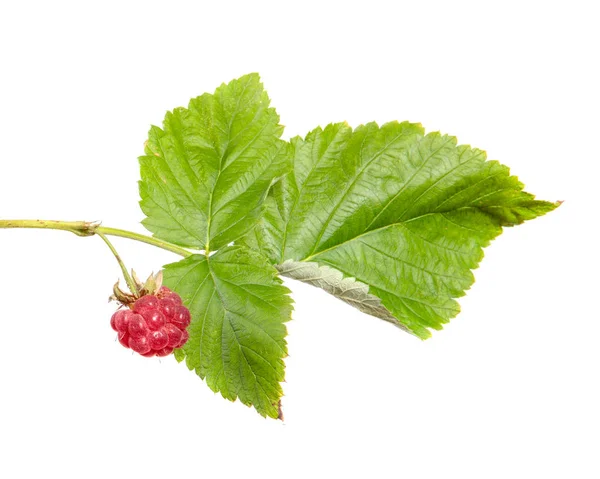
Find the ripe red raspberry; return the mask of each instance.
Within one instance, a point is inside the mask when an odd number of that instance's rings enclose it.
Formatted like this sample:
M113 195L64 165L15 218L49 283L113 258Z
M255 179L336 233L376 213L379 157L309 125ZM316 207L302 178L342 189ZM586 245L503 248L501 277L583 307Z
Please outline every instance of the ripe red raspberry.
M145 318L138 314L131 314L128 319L128 329L129 335L133 338L139 338L147 336L149 329L144 319Z
M129 348L129 341L130 337L128 333L126 332L121 333L121 331L118 336L119 340L119 341L124 347Z
M163 357L172 353L174 348L178 348L184 345L190 337L187 328L191 320L190 311L183 305L180 296L163 286L154 294L147 294L128 304L129 308L121 309L114 313L110 322L112 328L118 332L119 343L145 357L150 357L154 356Z
M152 349L156 351L160 350L164 348L168 345L168 335L165 329L163 329L151 332L148 336L148 340L150 345Z
M171 323L167 323L164 328L167 333L168 337L168 346L172 348L176 347L177 344L180 344L183 337L183 332L178 327Z
M166 319L162 312L157 309L150 309L146 308L141 310L140 313L143 317L147 325L150 329L154 331L158 330L163 327L166 323Z

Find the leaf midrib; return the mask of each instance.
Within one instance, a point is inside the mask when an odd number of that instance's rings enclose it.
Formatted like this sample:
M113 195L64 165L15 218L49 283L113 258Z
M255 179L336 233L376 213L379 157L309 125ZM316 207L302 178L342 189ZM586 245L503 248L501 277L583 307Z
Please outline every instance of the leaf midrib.
M258 378L266 379L257 373L251 365L243 349L246 346L241 343L233 325L227 313L233 314L243 319L247 319L227 307L227 304L217 284L217 277L214 273L211 266L210 260L207 256L206 261L209 274L212 280L214 288L213 296L215 292L221 303L223 310L223 318L221 326L221 361L222 371L218 374L224 373L225 367L223 351L223 336L225 323L226 321L233 333L235 341L248 369L254 377L254 389L261 409L266 413L269 411L265 404L265 399L270 405L270 399L269 395L265 390ZM244 383L244 377L240 370L239 377L241 387L248 393L250 392ZM275 339L271 336L262 328L260 328L263 332L279 346ZM240 398L240 391L234 391L234 394ZM258 392L258 387L263 392L263 398ZM264 356L260 355L262 359L268 362ZM228 385L226 385L226 389L230 392ZM223 281L227 283L234 284L228 281ZM253 405L253 401L250 398L250 401ZM272 365L270 366L276 371ZM224 279L218 278L222 281Z
M234 284L229 281L227 281L215 275L212 269L210 257L206 257L206 262L208 269L210 275L216 292L223 306L224 311L228 311L229 312L235 314L244 320L249 321L249 320L232 309L228 308L222 294L217 285L217 282L220 281L225 283ZM278 348L284 355L286 352L275 338L270 334L258 323L250 321L250 323L262 331ZM275 308L276 306L269 303L261 299L264 302ZM241 285L236 285L240 288L246 291Z
M459 211L467 209L475 209L481 211L477 206L464 206L462 207L445 211L439 211L431 212L414 217L407 220L399 221L371 230L362 233L330 247L299 260L297 261L307 262L313 260L317 257L325 253L335 249L353 241L357 240L371 234L374 234L394 226L403 225L422 218L433 215Z
M359 170L352 181L345 189L344 193L331 212L321 229L318 237L315 242L315 245L309 256L312 256L318 247L323 236L335 214L346 198L366 169L382 154L401 137L406 136L406 132L404 130L397 135L383 147L372 156Z
M217 188L222 171L224 170L223 163L227 155L227 151L231 142L231 128L236 117L239 111L242 100L249 83L249 80L243 87L242 92L239 96L234 113L232 115L228 125L227 137L227 144L223 150L223 153L219 155L219 169L213 187L210 192L207 217L205 248L206 253L210 252L210 247L212 215L212 211L214 198L214 194ZM214 114L214 106L213 108L213 116Z
M290 176L293 174L294 185L298 193L295 197L286 219L285 224L282 242L282 246L280 256L280 261L284 261L285 257L285 253L288 230L290 221L293 216L293 213L300 199L303 195L304 188L299 189L297 184L295 171L291 171ZM331 147L341 130L340 128L323 153L312 166L307 174L303 183L303 187L319 165L323 159L327 157ZM312 147L313 150L315 147L316 141L314 141ZM294 151L294 160L296 155ZM324 130L319 133L323 134Z

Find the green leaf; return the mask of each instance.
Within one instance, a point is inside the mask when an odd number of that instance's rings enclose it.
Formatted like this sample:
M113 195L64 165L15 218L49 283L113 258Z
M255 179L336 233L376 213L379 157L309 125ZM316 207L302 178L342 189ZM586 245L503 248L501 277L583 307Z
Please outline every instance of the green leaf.
M512 226L552 211L559 204L535 200L533 195L522 191L523 186L508 168L495 161L487 161L484 151L457 145L455 138L437 133L425 134L419 124L390 122L380 127L373 122L353 130L343 123L315 129L304 139L296 138L291 141L295 163L293 171L273 186L266 203L263 220L239 242L261 251L275 264L284 266L286 261L315 263L337 270L345 278L351 278L368 286L368 293L380 299L386 310L376 309L375 315L384 318L388 311L404 327L422 339L430 336L429 328L439 329L460 311L455 298L462 296L475 280L472 273L483 257L483 248L502 231L502 226ZM336 294L335 286L325 286Z
M179 360L185 358L187 366L205 380L212 390L233 401L237 398L246 405L253 405L261 415L281 419L280 399L283 392L280 384L284 379L284 359L287 355L285 322L291 318L292 304L288 289L282 285L275 268L260 253L238 246L234 246L221 249L210 257L195 255L164 267L164 283L179 293L192 315L192 322L188 329L191 337L175 357Z
M178 363L182 362L185 358L185 354L183 350L181 349L175 349L173 352L174 357Z
M145 156L140 157L141 175L140 187L141 207L146 216L143 223L156 237L179 245L208 250L215 250L239 238L254 226L260 216L262 203L271 183L289 169L288 145L279 138L283 129L279 124L279 117L274 109L269 107L269 100L257 74L250 74L218 87L214 94L205 94L190 101L188 108L177 108L166 114L162 129L155 126L151 128L145 148Z

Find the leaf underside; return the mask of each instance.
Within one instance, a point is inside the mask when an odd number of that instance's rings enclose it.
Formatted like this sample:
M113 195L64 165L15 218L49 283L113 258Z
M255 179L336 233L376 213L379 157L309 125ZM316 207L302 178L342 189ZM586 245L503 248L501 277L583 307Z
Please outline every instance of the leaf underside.
M282 285L275 268L260 254L239 246L225 248L210 256L195 255L164 267L164 283L179 293L192 314L192 322L189 327L190 339L176 354L178 360L185 359L187 366L205 380L212 390L233 401L238 397L243 404L253 405L261 415L281 419L280 401L282 394L281 383L284 379L284 358L287 354L285 322L291 318L292 304L288 289Z
M387 321L400 328L406 330L405 326L401 323L384 307L379 298L369 293L369 286L354 279L345 277L340 271L327 266L321 266L315 262L299 262L288 260L282 264L275 266L282 276L298 280L322 289L363 312Z
M465 146L457 146L456 138L435 133L425 134L420 124L391 122L380 126L372 122L352 130L345 122L315 129L304 138L292 138L293 170L273 186L265 203L265 211L258 225L238 242L260 251L281 268L288 262L317 264L337 270L346 280L351 279L368 286L367 293L379 299L385 310L409 331L423 339L430 336L429 328L439 329L460 311L455 298L461 297L474 281L473 273L483 256L483 248L502 231L502 226L512 226L552 211L559 204L536 200L534 196L523 191L523 185L499 162L486 160L485 152ZM338 296L333 285L324 287Z
M140 193L142 209L146 216L142 224L157 237L182 246L215 251L241 236L254 226L259 217L264 197L274 179L284 174L289 168L288 144L279 139L283 129L279 124L279 117L274 109L269 107L269 100L257 74L250 74L218 87L214 94L205 94L191 100L187 108L177 108L166 114L162 129L155 126L151 128L145 147L145 155L139 158L141 169Z

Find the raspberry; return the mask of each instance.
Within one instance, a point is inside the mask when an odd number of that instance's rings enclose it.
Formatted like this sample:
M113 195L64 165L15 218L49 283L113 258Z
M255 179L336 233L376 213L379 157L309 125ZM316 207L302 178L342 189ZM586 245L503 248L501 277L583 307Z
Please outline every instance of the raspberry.
M166 321L165 316L159 310L143 309L141 314L149 328L154 331L158 330L164 326Z
M124 332L123 333L119 333L118 337L119 341L124 347L129 348L129 341L130 337L128 333Z
M111 318L111 325L115 331L120 332L126 332L128 328L128 324L129 318L131 311L127 310L120 310L115 312Z
M171 298L167 297L160 300L160 308L165 317L172 319L179 305Z
M162 330L152 331L148 337L149 343L152 349L156 351L160 350L166 347L169 341L167 333L164 329L160 329Z
M168 346L172 348L177 347L181 341L183 336L183 332L178 327L171 323L167 323L164 328L167 333L168 337Z
M182 303L180 296L165 287L161 287L153 294L145 294L136 300L126 301L121 302L130 308L120 309L112 315L110 322L112 329L118 332L118 340L124 347L129 348L145 357L163 357L172 353L174 348L182 347L190 337L187 328L191 320L190 312Z
M118 316L122 311L116 311L112 316L110 322L112 329L118 332L118 330L116 327L116 319Z
M180 342L177 347L181 347L182 346L186 343L189 338L189 334L187 330L183 330L182 333L182 338Z
M166 347L161 350L156 352L156 356L161 357L167 356L173 352L173 348L171 347Z
M147 336L142 336L137 338L131 337L129 340L129 347L136 352L143 354L148 353L152 349L149 341Z
M144 309L156 309L159 304L159 300L156 296L152 295L146 295L136 300L133 306L133 312L139 312Z
M176 303L178 305L182 305L182 301L180 296L179 295L175 293L172 293L165 297L167 298L164 299L169 299Z
M138 314L135 314L130 317L128 327L128 332L132 338L138 338L145 337L147 334L149 329L146 322L142 316Z
M189 310L184 306L178 306L173 317L172 316L171 322L181 329L185 329L190 324L191 318Z

